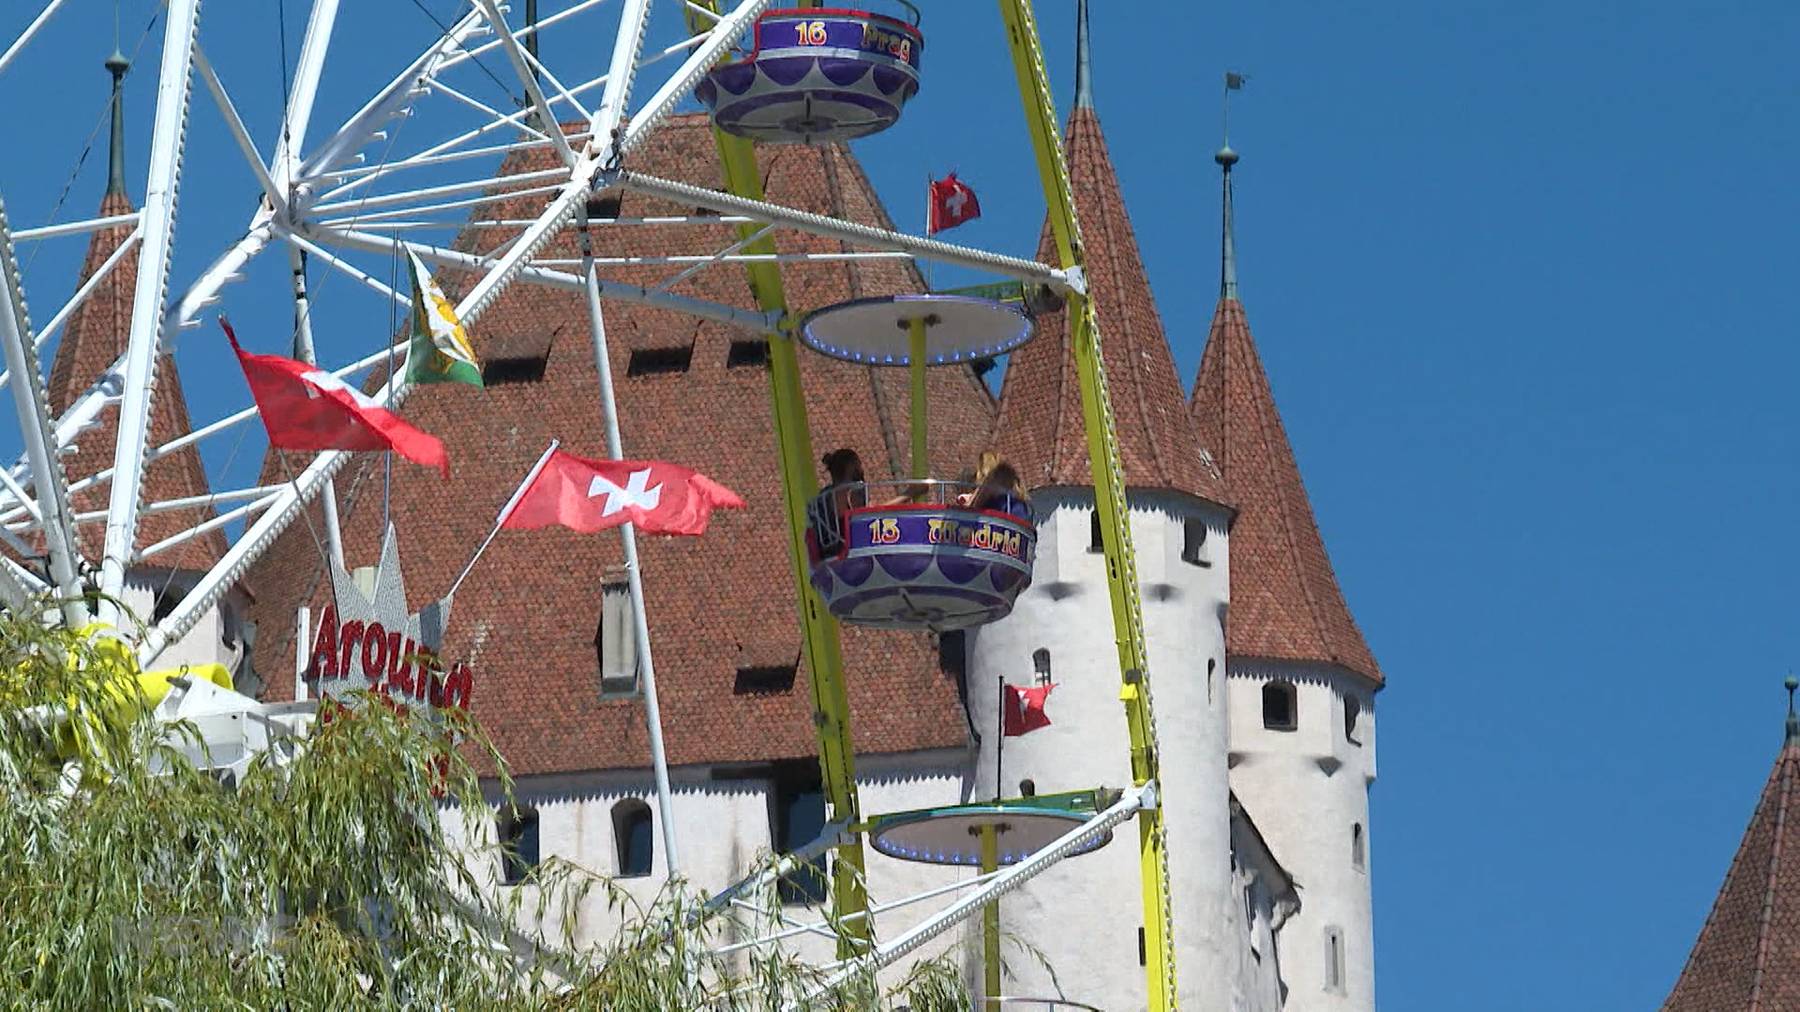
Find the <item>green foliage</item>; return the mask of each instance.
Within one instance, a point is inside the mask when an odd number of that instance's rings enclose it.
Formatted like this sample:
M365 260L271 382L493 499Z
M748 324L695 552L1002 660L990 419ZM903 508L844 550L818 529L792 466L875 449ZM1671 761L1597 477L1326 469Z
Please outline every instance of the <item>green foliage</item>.
M511 799L504 773L485 796L472 756L504 769L487 738L466 714L450 712L441 728L369 702L317 725L298 748L264 752L230 785L187 758L199 742L190 726L161 724L142 706L120 706L121 694L137 691L130 656L73 632L45 628L32 617L0 614L0 1003L8 1007L330 1009L422 1007L616 1010L821 1008L944 1010L969 1007L961 976L945 960L921 963L885 997L864 977L823 994L817 972L776 948L718 958L710 952L723 939L764 928L703 914L693 894L677 883L644 908L612 881L555 859L540 865L529 888L497 890L471 870L495 865L491 798ZM575 945L575 910L598 889L626 926L595 950Z

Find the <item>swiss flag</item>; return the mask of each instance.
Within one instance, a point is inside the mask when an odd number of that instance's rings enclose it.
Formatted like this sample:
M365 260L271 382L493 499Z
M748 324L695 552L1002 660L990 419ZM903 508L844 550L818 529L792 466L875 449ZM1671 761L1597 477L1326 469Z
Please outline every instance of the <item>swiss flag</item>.
M1009 684L1003 685L1003 735L1008 736L1019 736L1052 724L1045 711L1047 697L1055 687L1054 683L1023 689Z
M930 181L927 234L932 235L956 226L980 216L980 207L974 191L965 183L957 179L955 173L950 173L942 180Z
M592 460L554 449L526 482L500 520L501 528L534 529L557 525L588 533L630 522L646 533L700 535L706 530L713 508L742 508L746 504L735 493L701 474L668 462Z
M218 319L244 372L273 447L294 450L392 450L407 459L449 475L448 455L439 439L411 425L329 371L293 359L244 352L226 318Z

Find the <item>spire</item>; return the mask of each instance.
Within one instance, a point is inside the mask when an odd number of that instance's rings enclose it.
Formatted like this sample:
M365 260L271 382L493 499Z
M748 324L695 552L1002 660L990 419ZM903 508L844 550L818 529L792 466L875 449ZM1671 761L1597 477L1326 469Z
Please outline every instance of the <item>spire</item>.
M1785 683L1790 695L1786 743L1778 756L1712 908L1699 933L1687 961L1662 1008L1662 1012L1710 1012L1726 1009L1766 1012L1794 1008L1800 993L1800 938L1791 928L1800 921L1800 728L1793 711L1793 694L1800 682L1790 675Z
M1225 504L1217 476L1194 450L1197 443L1170 348L1143 265L1133 229L1096 112L1078 101L1066 124L1064 144L1075 204L1081 223L1083 264L1098 324L1121 462L1127 486L1175 490ZM1085 423L1067 310L1038 314L1033 339L1011 355L1004 380L994 447L1011 461L1029 487L1092 486ZM1056 263L1057 249L1048 223L1041 235L1039 260Z
M124 135L122 100L122 79L130 65L129 61L118 49L115 42L115 49L105 62L105 66L112 76L109 174L106 194L111 195L125 195Z
M1784 746L1789 747L1800 746L1800 715L1796 715L1795 704L1795 690L1800 687L1800 680L1790 673L1783 682L1788 694L1788 711L1786 721Z
M1222 235L1220 300L1236 300L1238 296L1235 252L1231 172L1240 157L1227 143L1214 156L1214 161L1222 167Z
M1091 87L1091 78L1088 4L1087 0L1078 0L1077 25L1075 93L1075 108L1093 108L1093 99Z

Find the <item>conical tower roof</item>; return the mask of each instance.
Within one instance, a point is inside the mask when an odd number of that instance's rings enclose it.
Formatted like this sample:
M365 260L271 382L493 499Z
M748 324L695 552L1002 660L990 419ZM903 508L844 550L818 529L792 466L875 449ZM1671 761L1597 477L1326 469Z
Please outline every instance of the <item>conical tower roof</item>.
M1345 601L1316 522L1294 454L1236 290L1235 254L1230 229L1230 167L1238 157L1227 148L1217 158L1224 168L1226 230L1220 296L1193 392L1192 414L1200 445L1207 448L1223 475L1225 494L1240 510L1231 531L1232 606L1227 633L1227 653L1236 656L1336 664L1380 684L1383 676Z
M1085 273L1097 313L1117 439L1128 486L1178 490L1218 502L1227 502L1221 482L1200 453L1170 349L1143 265L1135 236L1095 109L1078 102L1065 129L1065 149L1083 234ZM1066 311L1040 315L1033 340L1012 354L1005 376L995 443L1030 487L1092 484L1080 393ZM1055 239L1047 222L1040 241L1039 260L1056 263ZM1091 102L1091 89L1083 70L1081 93Z
M791 568L767 372L757 334L658 308L607 300L604 311L625 453L634 459L663 459L698 470L742 495L748 508L717 512L703 538L639 536L639 556L670 763L744 763L813 756L817 748ZM517 283L470 327L472 342L490 377L485 391L454 383L421 387L401 407L406 419L445 441L452 476L396 461L390 503L414 608L446 590L530 466L554 436L573 454L604 457L598 380L582 294ZM456 595L447 653L470 659L475 671L473 710L517 774L647 767L649 755L641 701L600 697L596 647L604 582L622 579L620 538L555 529L501 532ZM955 683L928 634L843 629L844 652L858 753L966 747L969 734ZM909 400L906 371L848 364L802 350L799 359L816 455L845 445L859 451L872 478L905 474ZM296 605L310 603L316 616L329 589L312 531L322 529L319 511L290 525L255 568L258 671L292 670ZM769 200L809 211L892 228L866 176L846 146L791 146L760 149ZM971 368L929 369L931 455L936 473L953 473L975 461L993 424L993 400ZM784 288L795 313L854 298L922 290L917 270L896 260L783 265ZM718 186L721 176L710 120L699 114L673 116L631 155L634 169L700 186ZM381 455L364 453L337 474L348 565L373 563L383 520ZM651 257L724 247L736 236L728 224L634 225L595 226L595 254L604 257ZM742 269L720 264L676 285L679 294L742 306L755 305ZM696 210L626 193L616 213L625 218L694 214ZM542 202L528 195L498 198L477 210L480 218L531 218ZM547 147L510 156L501 174L541 171L561 165ZM784 231L776 240L781 253L840 251L834 240ZM677 267L606 267L607 279L652 286ZM544 256L579 257L573 230L558 235ZM472 229L464 239L488 248L506 236ZM443 270L446 290L466 288L472 275ZM292 682L279 679L270 694L285 697ZM537 367L514 372L507 364L527 359ZM288 454L295 472L307 455Z
M1800 1008L1800 736L1790 715L1788 733L1715 902L1676 984L1662 1007L1665 1012L1780 1012Z
M138 250L130 250L67 320L50 369L47 393L52 414L59 415L121 356L127 344L138 269ZM202 496L210 491L198 452L191 446L147 465L143 491L145 502ZM173 359L164 353L156 364L155 394L149 426L149 447L157 447L191 431L189 415ZM113 467L116 444L117 405L107 406L92 426L77 437L77 451L63 460L71 483ZM99 217L127 214L134 210L123 183L121 80L127 65L117 53L106 64L113 77L113 127L108 186L99 206ZM217 561L226 549L223 534L214 530L154 556L145 563L156 568L204 570ZM141 515L137 545L141 549L198 524L212 515L210 509L196 508ZM130 225L118 225L93 232L76 287L86 282L129 236ZM76 512L106 511L111 489L107 483L73 495ZM81 527L82 546L91 554L98 550L102 529L97 521Z

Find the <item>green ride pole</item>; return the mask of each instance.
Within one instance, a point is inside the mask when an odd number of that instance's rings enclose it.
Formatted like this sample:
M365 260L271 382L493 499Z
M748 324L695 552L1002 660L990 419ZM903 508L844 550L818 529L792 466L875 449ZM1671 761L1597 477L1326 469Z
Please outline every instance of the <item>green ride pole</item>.
M911 474L914 479L929 478L929 466L927 446L927 420L926 351L927 321L921 318L908 320L909 342L909 373L911 385L910 427L911 431Z

